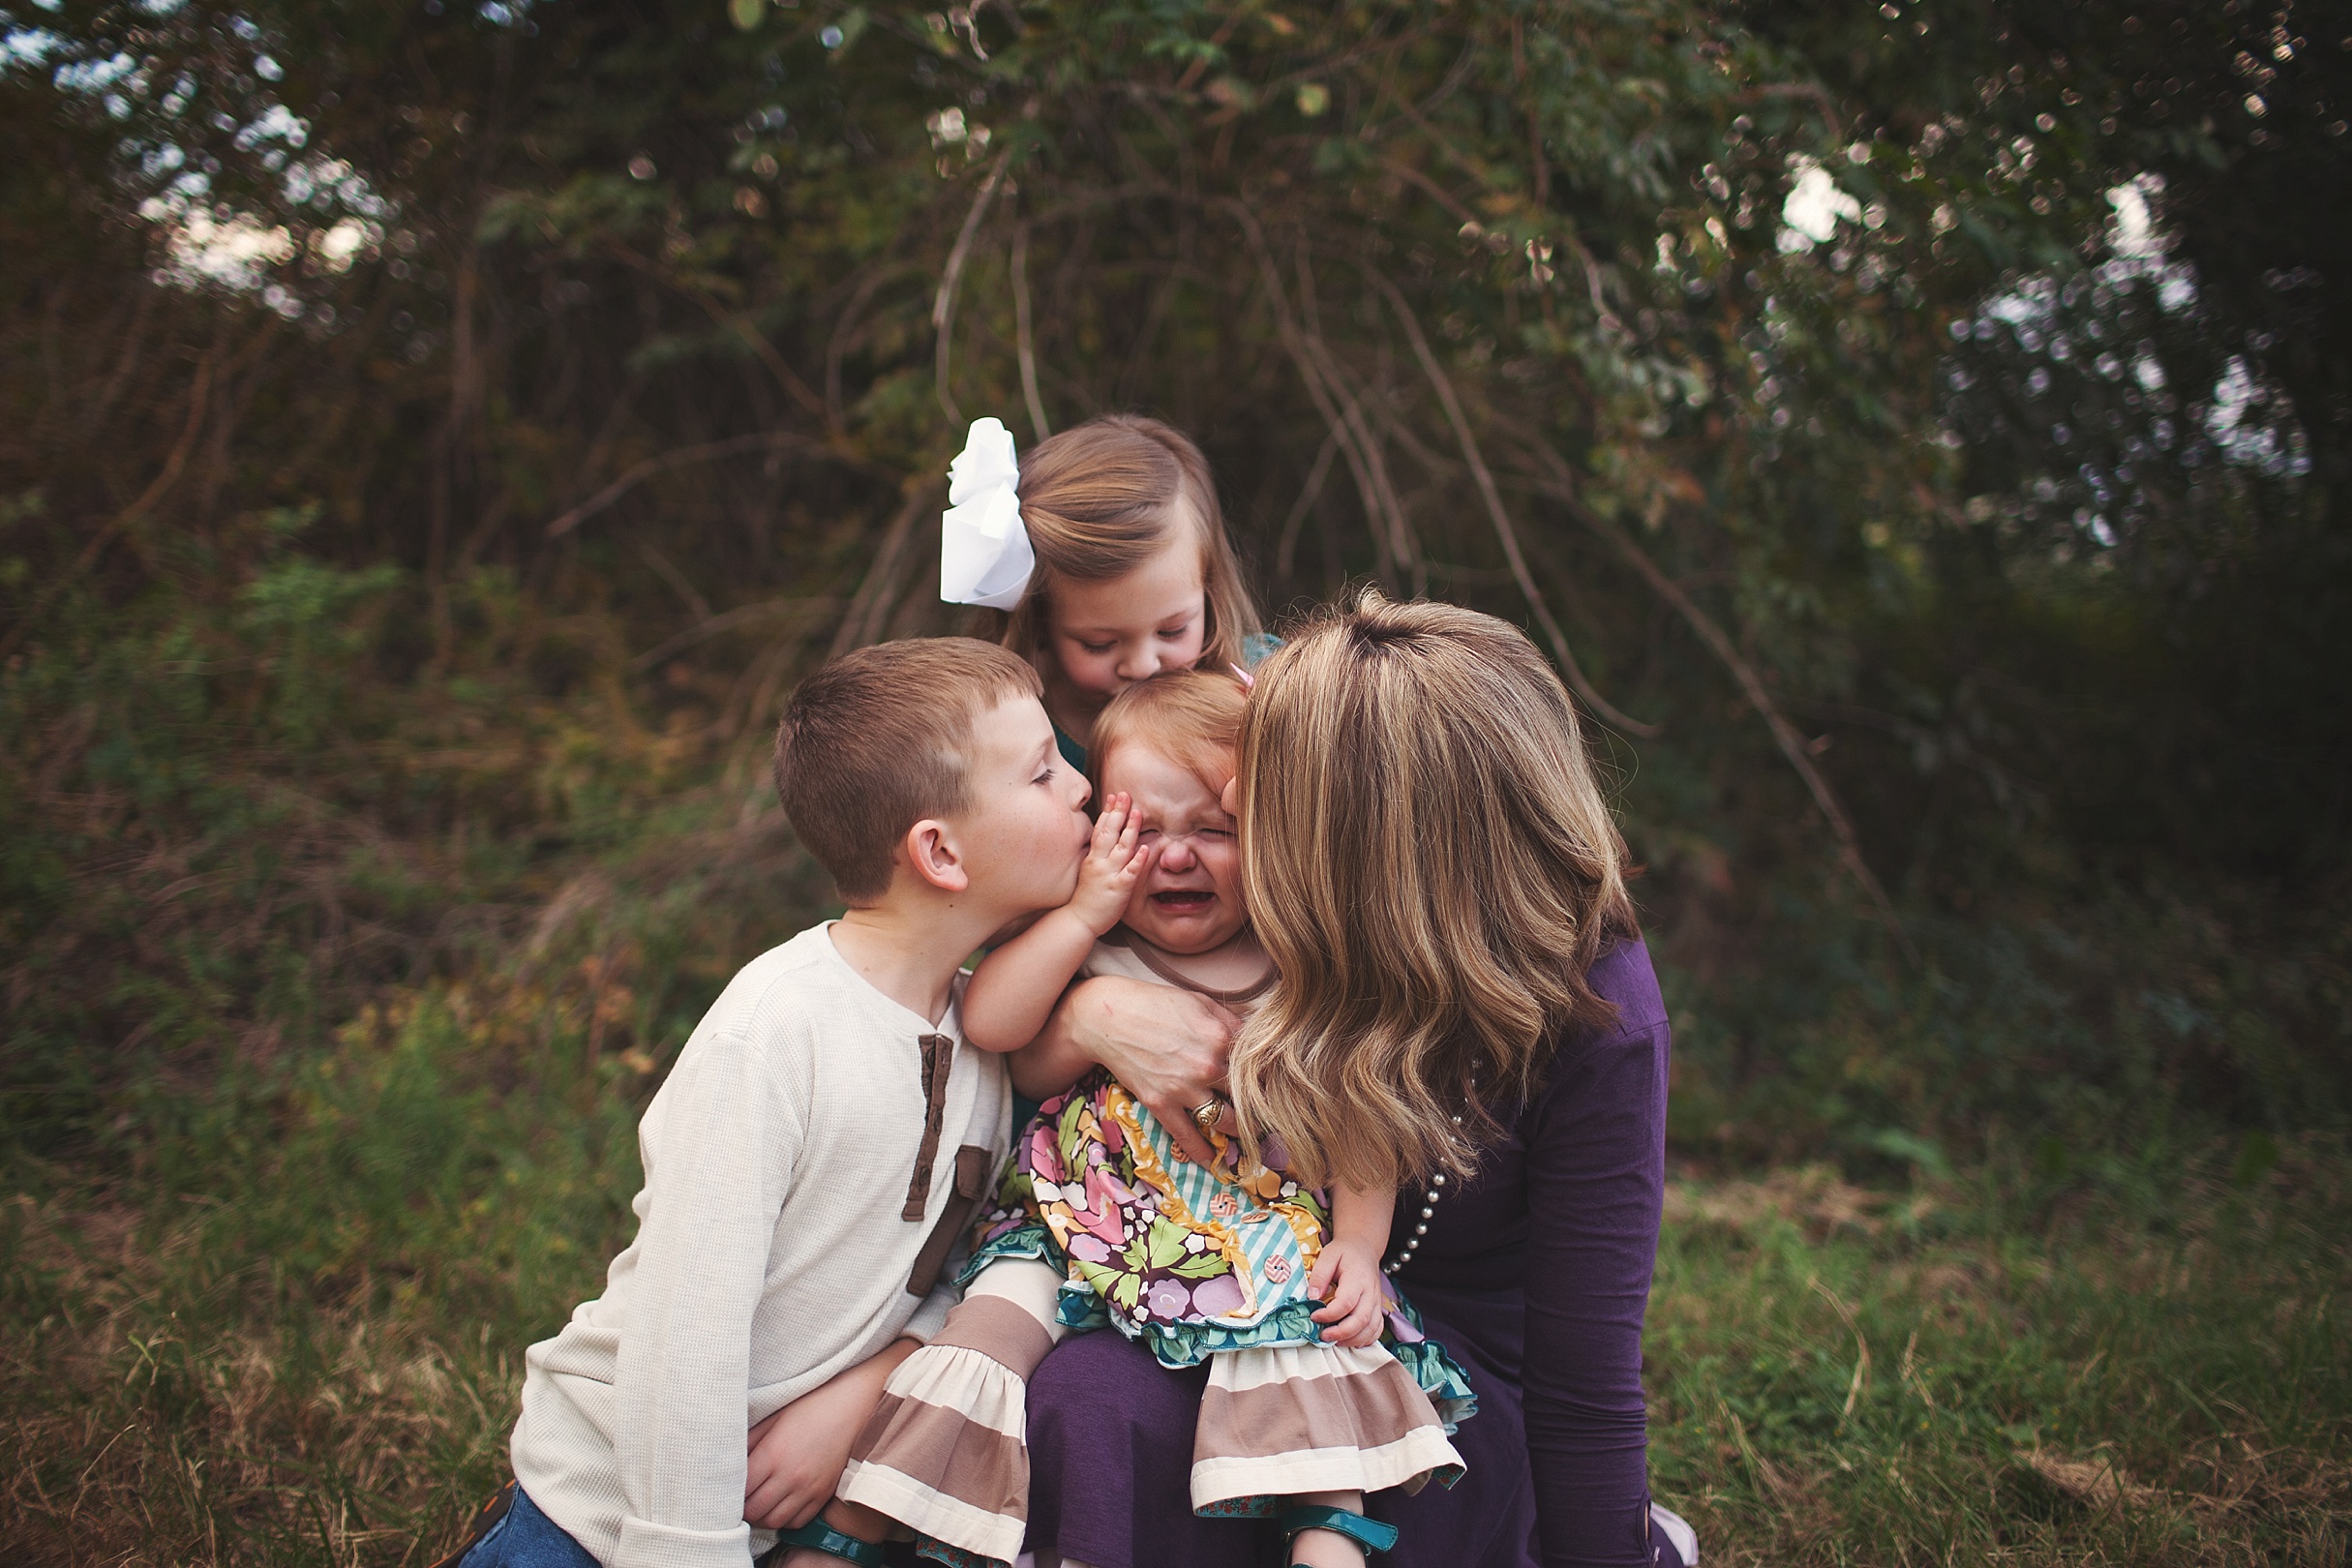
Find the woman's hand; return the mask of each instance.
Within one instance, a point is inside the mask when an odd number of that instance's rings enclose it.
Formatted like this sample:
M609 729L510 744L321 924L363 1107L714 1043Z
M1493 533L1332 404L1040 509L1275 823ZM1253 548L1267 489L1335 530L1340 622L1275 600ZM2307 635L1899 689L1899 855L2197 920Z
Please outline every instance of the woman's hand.
M848 1370L771 1414L749 1430L744 1519L761 1528L796 1528L812 1519L833 1495L855 1441L878 1405L889 1376L918 1344L903 1338L869 1360Z
M1041 1034L1012 1058L1013 1082L1024 1094L1044 1098L1067 1089L1097 1063L1107 1069L1124 1087L1158 1117L1186 1157L1206 1165L1213 1154L1192 1120L1192 1111L1223 1089L1227 1055L1239 1019L1232 1011L1193 992L1119 977L1097 977L1073 985L1058 1004Z
M1309 1279L1308 1291L1327 1303L1312 1315L1325 1342L1349 1347L1367 1347L1378 1342L1384 1315L1376 1247L1369 1247L1361 1242L1336 1237L1324 1247Z

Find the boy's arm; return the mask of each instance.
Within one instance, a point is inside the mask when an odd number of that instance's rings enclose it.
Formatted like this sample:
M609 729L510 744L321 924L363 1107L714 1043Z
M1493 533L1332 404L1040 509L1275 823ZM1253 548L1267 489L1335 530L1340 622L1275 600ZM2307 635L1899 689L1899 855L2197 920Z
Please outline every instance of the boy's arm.
M766 1528L796 1528L812 1519L833 1494L852 1447L881 1401L889 1377L920 1342L902 1337L881 1352L789 1403L750 1429L743 1517L751 1524Z
M1029 929L989 953L967 985L960 1015L966 1038L978 1048L1000 1053L1017 1050L1037 1036L1098 939L1117 924L1137 883L1156 858L1156 849L1137 849L1143 815L1131 809L1129 796L1107 797L1069 903L1040 917Z
M614 1386L614 1444L624 1512L613 1568L741 1568L750 1548L743 1513L751 1330L802 1129L781 1089L759 1066L755 1043L722 1032L690 1044L665 1085L646 1127L647 1201Z

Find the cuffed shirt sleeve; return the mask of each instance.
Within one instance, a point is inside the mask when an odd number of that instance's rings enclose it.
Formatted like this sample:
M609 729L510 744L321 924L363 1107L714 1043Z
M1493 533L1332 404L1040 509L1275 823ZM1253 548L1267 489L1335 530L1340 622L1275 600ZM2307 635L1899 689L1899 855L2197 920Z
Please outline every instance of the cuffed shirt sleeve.
M751 1558L750 1526L739 1520L731 1527L718 1530L703 1530L665 1525L633 1515L624 1518L613 1568L742 1568ZM741 1511L741 1500L739 1496L737 1510Z
M663 1092L658 1123L644 1139L648 1207L640 1229L634 1321L619 1349L615 1385L615 1454L625 1510L614 1568L744 1568L749 1556L749 1527L743 1523L751 1330L801 1132L799 1115L769 1078L752 1070L750 1043L722 1034L684 1054Z

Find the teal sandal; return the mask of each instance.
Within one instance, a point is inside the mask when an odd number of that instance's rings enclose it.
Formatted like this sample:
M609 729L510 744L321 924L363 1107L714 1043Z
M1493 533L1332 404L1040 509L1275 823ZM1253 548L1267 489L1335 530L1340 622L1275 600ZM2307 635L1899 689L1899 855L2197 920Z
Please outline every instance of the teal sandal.
M1399 1529L1394 1525L1372 1520L1358 1512L1327 1506L1299 1506L1283 1510L1278 1521L1286 1551L1289 1543L1297 1534L1309 1529L1325 1529L1353 1541L1369 1553L1383 1553L1393 1548L1399 1538Z
M821 1515L797 1529L777 1531L775 1546L760 1558L756 1568L769 1568L781 1561L785 1551L792 1547L807 1547L856 1564L860 1568L883 1568L886 1548L880 1543L863 1541L829 1527Z

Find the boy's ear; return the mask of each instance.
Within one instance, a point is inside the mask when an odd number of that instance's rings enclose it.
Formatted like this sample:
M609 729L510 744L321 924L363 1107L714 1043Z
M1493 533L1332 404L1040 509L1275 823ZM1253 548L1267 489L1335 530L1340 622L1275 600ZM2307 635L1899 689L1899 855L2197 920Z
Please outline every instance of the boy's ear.
M1241 798L1238 774L1228 778L1221 794L1220 800L1221 808L1229 816L1238 821L1241 814Z
M914 875L927 884L950 893L968 892L972 879L949 825L937 819L922 819L910 828L900 847Z

